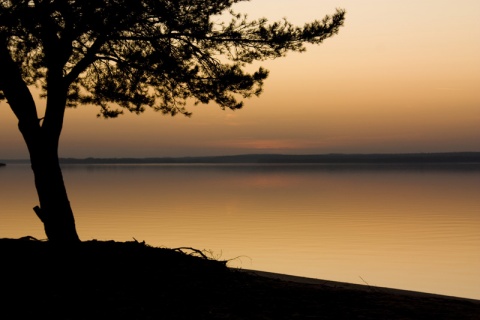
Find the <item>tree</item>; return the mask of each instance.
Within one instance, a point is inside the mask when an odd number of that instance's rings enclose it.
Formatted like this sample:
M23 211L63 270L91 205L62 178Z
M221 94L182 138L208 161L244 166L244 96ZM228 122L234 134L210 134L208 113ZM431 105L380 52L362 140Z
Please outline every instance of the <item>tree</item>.
M286 20L270 23L265 19L251 20L245 15L237 14L230 10L232 5L245 0L0 0L0 98L5 99L18 119L18 126L28 148L40 205L33 208L43 223L49 241L64 244L79 242L73 214L67 195L58 158L58 146L66 108L88 103L99 106L99 115L108 118L117 117L124 109L139 114L149 107L166 114L190 114L185 107L187 102L202 103L216 102L221 108L237 109L242 107L241 99L259 95L269 72L262 68L250 73L244 70L254 61L281 57L290 51L305 51L304 43L318 44L337 33L344 21L345 11L337 9L334 14L300 27L294 26ZM32 86L38 86L47 102L44 116L39 118L31 90Z

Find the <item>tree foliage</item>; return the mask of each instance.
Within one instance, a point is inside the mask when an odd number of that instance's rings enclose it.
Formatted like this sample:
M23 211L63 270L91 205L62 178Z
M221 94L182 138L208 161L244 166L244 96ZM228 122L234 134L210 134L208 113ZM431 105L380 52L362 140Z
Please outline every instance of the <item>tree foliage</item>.
M139 114L149 107L167 114L190 114L184 107L189 98L198 103L215 102L223 108L236 109L242 107L242 99L261 93L268 71L262 68L250 73L244 70L246 66L254 61L282 57L289 51L303 51L305 43L317 44L337 33L343 24L345 12L341 9L319 21L307 23L302 27L294 26L286 20L270 23L265 19L249 20L247 16L229 11L232 5L242 0L0 0L0 47L7 50L21 72L21 77L26 85L36 85L42 87L44 95L48 97L49 77L55 74L61 77L63 87L67 92L67 105L74 106L81 104L94 104L100 107L100 114L105 117L115 117L125 109Z

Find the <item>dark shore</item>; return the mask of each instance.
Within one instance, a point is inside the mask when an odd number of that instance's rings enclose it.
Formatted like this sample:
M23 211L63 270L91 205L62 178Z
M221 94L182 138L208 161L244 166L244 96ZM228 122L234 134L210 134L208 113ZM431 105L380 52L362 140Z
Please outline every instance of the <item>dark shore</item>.
M221 261L211 260L194 250L154 248L138 242L114 242L86 241L73 248L54 247L47 242L25 239L0 239L1 260L0 267L2 295L0 313L0 319L237 319L480 319L480 301L398 290L317 280L313 282L308 279L230 269Z
M397 154L316 154L298 155L276 154L250 154L223 156L183 157L143 158L88 158L84 159L66 158L59 159L62 164L313 164L336 165L385 165L389 166L396 165L418 166L445 165L476 165L480 164L480 152L446 152L444 153L419 153Z
M280 165L285 164L310 165L314 164L330 166L334 165L351 166L383 166L387 168L394 166L427 168L433 166L433 168L450 168L458 166L477 169L480 164L480 152L442 152L438 153L417 153L383 154L280 154L248 154L213 156L168 157L140 158L61 158L60 163L65 165L72 164L251 164L261 164ZM28 159L6 160L0 159L2 161L10 163L29 163Z

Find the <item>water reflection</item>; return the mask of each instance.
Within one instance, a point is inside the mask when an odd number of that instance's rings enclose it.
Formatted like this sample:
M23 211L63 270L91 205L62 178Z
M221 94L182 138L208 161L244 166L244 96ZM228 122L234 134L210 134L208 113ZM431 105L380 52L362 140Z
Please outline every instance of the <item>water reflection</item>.
M480 205L480 169L456 170L440 167L435 169L398 167L386 170L363 167L300 166L168 165L72 165L65 166L64 174L76 215L79 235L86 239L144 240L153 245L172 247L187 246L211 250L224 258L244 256L231 263L235 266L334 280L369 284L476 298L480 299ZM0 171L1 237L43 236L41 226L31 210L36 201L28 166L11 166Z

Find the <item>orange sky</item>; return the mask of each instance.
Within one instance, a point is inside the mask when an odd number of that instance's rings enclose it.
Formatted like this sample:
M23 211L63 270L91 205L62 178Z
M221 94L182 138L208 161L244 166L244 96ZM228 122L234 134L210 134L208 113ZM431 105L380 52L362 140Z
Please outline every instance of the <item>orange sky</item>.
M394 0L390 1L378 0L253 0L237 6L237 11L248 12L252 18L265 16L273 21L286 17L297 25L322 16L338 7L347 9L347 22L338 35L319 46L309 46L307 52L302 54L289 54L286 58L260 63L271 71L261 97L246 100L244 109L236 111L223 111L213 104L189 107L194 113L192 118L168 117L149 111L140 116L127 114L117 119L105 120L95 118L97 110L90 106L67 111L61 144L60 155L66 157L133 157L209 155L253 153L318 153L480 151L480 14L480 0L442 0L432 1ZM27 152L16 126L16 121L7 104L3 101L0 105L0 159L27 158Z

